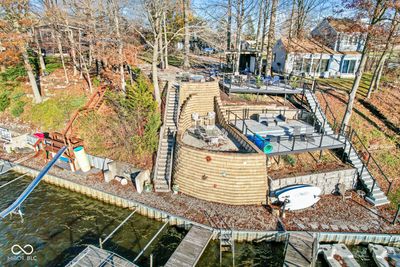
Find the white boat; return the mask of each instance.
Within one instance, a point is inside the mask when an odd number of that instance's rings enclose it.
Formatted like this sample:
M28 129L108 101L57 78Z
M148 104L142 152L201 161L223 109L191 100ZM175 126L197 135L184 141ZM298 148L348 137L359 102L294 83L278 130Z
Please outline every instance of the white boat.
M310 207L315 204L320 200L321 188L310 185L295 185L286 187L277 191L276 195L280 202L286 202L285 210L297 210L304 209Z

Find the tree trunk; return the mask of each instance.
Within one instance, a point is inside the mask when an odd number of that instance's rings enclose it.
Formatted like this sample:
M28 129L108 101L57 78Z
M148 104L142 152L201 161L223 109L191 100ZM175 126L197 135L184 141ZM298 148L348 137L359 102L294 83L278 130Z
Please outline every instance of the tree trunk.
M227 19L227 49L228 51L231 50L231 38L232 20L232 0L228 0L228 4Z
M80 56L82 64L83 69L85 73L87 83L88 83L89 90L92 95L93 92L93 88L91 79L90 75L89 70L86 64L85 59L84 59L82 54L80 54Z
M166 13L164 10L163 15L163 22L164 40L165 45L164 56L164 65L165 69L168 69L169 64L168 61L168 44L167 35L166 18Z
M46 73L46 68L43 56L40 45L36 32L34 29L34 27L32 27L32 34L37 47L37 52L39 60L40 72L41 75L45 75Z
M26 48L23 48L22 53L24 64L24 66L26 70L28 75L29 81L31 85L34 97L35 103L40 103L42 102L42 98L40 94L39 88L38 88L35 76L34 76L32 68L29 62L29 58L27 53Z
M190 46L189 40L190 42L189 25L189 16L190 0L183 0L183 6L184 26L184 53L183 68L185 69L189 69L190 67L189 55L190 51L189 44Z
M238 0L238 4L237 8L238 12L237 21L237 30L236 47L237 53L236 58L235 71L235 75L239 75L240 60L241 48L241 40L242 22L244 14L244 0Z
M159 107L161 107L161 99L158 81L158 71L157 67L158 63L158 43L159 37L158 39L158 34L155 34L154 39L153 49L152 64L152 80L154 88L154 95L155 99L157 102Z
M259 48L259 41L261 29L261 26L263 14L263 0L260 0L259 3L259 7L258 20L256 36L256 50L260 49Z
M348 103L346 109L342 123L343 130L345 126L348 126L351 117L355 99L358 88L363 74L367 58L369 41L370 39L370 33L368 33L365 44L363 49L361 58L360 63L356 72L355 78L352 87L349 97Z
M392 43L394 36L398 30L399 28L400 23L398 21L398 16L399 14L397 10L396 10L392 20L391 28L390 29L388 38L386 42L385 47L380 57L372 77L371 82L369 86L368 93L366 98L369 99L371 95L373 90L377 90L378 89L381 76L385 62L388 56L389 52L393 46Z
M270 0L265 0L265 4L263 12L264 14L263 24L261 42L260 53L258 61L258 76L260 77L262 74L262 69L264 52L265 38L266 36L267 22L269 18L269 5L268 1Z
M272 53L272 48L275 41L275 30L276 16L276 12L278 0L272 0L271 10L271 14L269 28L268 35L267 52L266 61L267 59L266 68L266 73L267 75L271 75L272 60L273 56Z
M121 89L123 93L126 93L126 87L124 71L124 67L123 50L123 42L121 38L119 21L118 14L118 10L116 5L115 2L113 2L114 6L114 19L115 27L118 43L118 48L119 68L121 85Z
M159 32L159 49L160 65L160 69L163 70L165 69L164 55L163 40L163 36L162 31L163 33L161 22L162 24L162 19L160 19Z
M60 57L62 64L65 76L65 81L68 85L69 81L69 80L66 67L65 64L63 50L61 42L61 38L59 33L57 31L56 36L56 38L58 49L60 56Z
M289 31L288 36L290 40L292 38L293 24L294 15L295 9L295 1L297 0L292 0L292 4L291 13L289 24Z
M77 68L76 51L75 41L74 39L73 32L70 28L68 19L65 19L66 27L67 27L68 37L70 45L71 48L70 48L72 60L73 62L73 76L76 76L77 74Z

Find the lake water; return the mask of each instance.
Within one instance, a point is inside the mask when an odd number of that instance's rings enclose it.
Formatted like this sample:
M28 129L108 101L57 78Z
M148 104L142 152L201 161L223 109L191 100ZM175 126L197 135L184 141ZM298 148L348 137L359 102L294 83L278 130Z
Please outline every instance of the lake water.
M129 215L131 211L103 203L88 197L41 182L38 186L22 205L24 223L18 215L9 216L0 222L0 266L63 266L76 256L89 244L97 246L100 237L105 237L114 230L117 225ZM114 252L132 261L160 228L163 223L135 214L113 237L104 244L103 248ZM235 259L236 266L282 266L283 256L283 244L279 243L264 242L245 242L236 244ZM141 266L149 266L149 255L153 254L154 266L163 266L185 235L186 231L176 227L168 226L152 244L140 258L137 264ZM0 189L0 209L4 209L15 200L32 180L28 178L24 178ZM197 266L219 266L219 245L218 241L212 241L205 251ZM11 251L11 247L17 244L22 247L30 243L34 250L30 259L17 260ZM21 175L13 172L0 176L0 185ZM232 255L228 253L223 253L222 266L230 266L232 261Z

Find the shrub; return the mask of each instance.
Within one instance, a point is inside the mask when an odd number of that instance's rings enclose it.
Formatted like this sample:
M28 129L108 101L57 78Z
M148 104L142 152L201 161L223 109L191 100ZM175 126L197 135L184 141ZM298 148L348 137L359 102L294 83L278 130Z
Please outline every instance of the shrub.
M26 104L24 101L18 100L13 106L11 110L11 114L15 117L19 117L24 111L24 108Z
M9 107L10 103L9 92L7 91L4 91L0 92L0 112L3 112Z
M5 71L0 74L1 80L6 81L14 81L18 79L18 78L25 77L27 74L25 68L22 66L24 65L18 65L16 66L7 68Z
M283 155L282 158L285 162L291 165L292 167L295 166L297 161L296 158L290 155Z

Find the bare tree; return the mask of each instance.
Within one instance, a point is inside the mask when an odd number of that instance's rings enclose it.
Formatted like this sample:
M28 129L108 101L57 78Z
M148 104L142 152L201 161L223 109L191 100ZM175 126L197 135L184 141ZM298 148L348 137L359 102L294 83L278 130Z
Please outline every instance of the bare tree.
M186 69L190 68L189 54L190 52L190 39L189 26L190 6L190 0L182 0L183 13L184 21L184 51L183 68Z
M239 74L240 61L241 47L241 36L242 32L244 15L245 11L244 0L237 0L237 12L236 21L237 25L236 44L236 56L235 71L235 75Z
M31 39L31 34L30 30L33 26L34 22L28 1L21 1L17 6L13 0L5 0L1 2L3 11L0 15L0 35L2 42L2 46L6 50L0 54L0 62L7 64L14 64L21 56L26 70L33 93L34 99L36 103L41 103L42 99L36 80L34 73L29 61L28 51L29 47L28 45Z
M275 30L276 16L277 10L278 0L272 0L271 8L271 12L269 28L268 35L267 49L266 62L266 73L267 75L271 75L272 60L273 57L272 52L272 48L275 42Z
M389 55L389 52L392 50L394 38L399 29L400 23L399 9L396 8L393 17L390 28L388 33L386 42L383 51L375 68L368 91L366 98L370 98L371 95L373 90L377 90L378 89L384 65Z
M359 9L359 12L367 12L371 14L370 19L369 26L366 38L362 52L360 62L356 72L346 109L342 123L342 128L348 125L351 117L355 99L356 95L364 70L369 49L373 27L379 22L380 22L385 13L387 9L387 1L383 0L375 0L371 5L367 5L367 8L372 7L371 10L365 10L365 6L363 2L360 7L360 4L357 0L353 0L350 6Z

